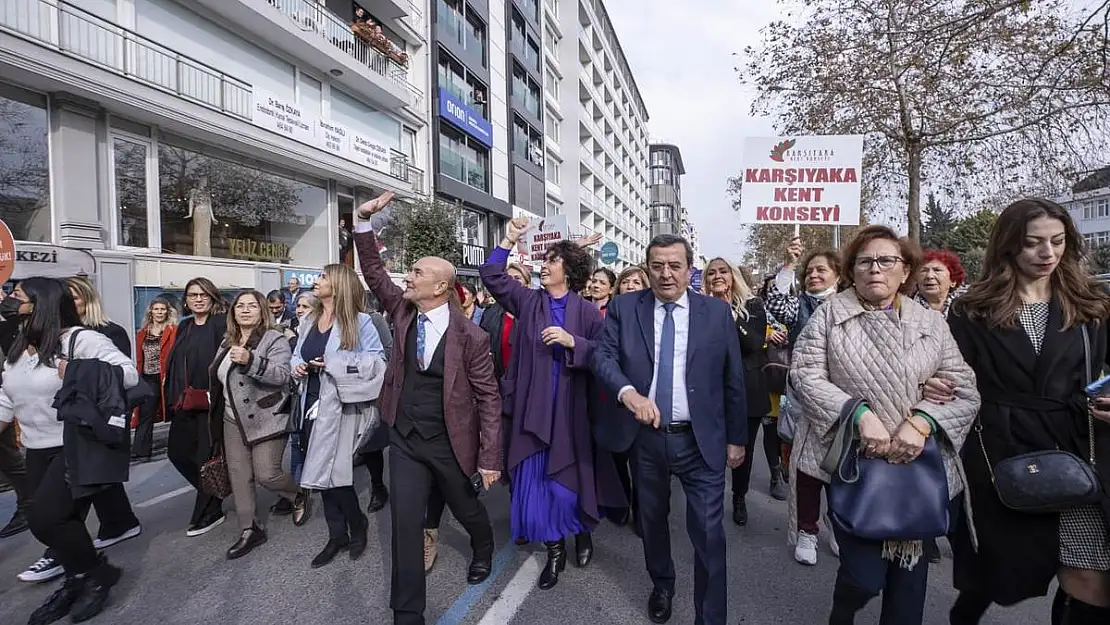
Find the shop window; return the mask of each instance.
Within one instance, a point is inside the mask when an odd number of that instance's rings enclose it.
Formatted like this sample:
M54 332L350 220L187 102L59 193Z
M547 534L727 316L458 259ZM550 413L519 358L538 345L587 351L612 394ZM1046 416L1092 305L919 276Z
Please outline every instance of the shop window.
M456 236L457 240L461 243L480 246L484 246L485 242L483 237L484 231L482 214L466 209L459 210L459 218Z
M137 138L113 136L112 142L113 164L113 185L115 213L115 239L117 245L131 247L150 247L152 238L150 231L150 213L152 184L150 184L151 150L149 141Z
M443 124L440 128L440 154L440 173L480 190L489 192L488 166L489 154L488 150L475 141L468 139L461 133Z
M158 149L162 248L167 253L315 266L322 266L330 261L327 195L324 188L174 145L160 144Z
M7 224L16 240L35 242L49 242L52 238L49 179L48 120L45 97L0 85L0 218Z

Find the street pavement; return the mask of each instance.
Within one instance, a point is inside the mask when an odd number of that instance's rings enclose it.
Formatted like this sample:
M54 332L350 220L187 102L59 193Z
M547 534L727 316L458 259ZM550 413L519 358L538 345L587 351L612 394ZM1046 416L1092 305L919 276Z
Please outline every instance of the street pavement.
M167 460L134 466L128 490L144 529L142 535L106 550L112 562L124 568L124 577L113 593L110 607L92 622L107 625L301 624L306 623L389 625L389 597L389 508L371 517L370 548L358 562L350 562L344 553L323 569L312 570L308 563L326 540L326 529L317 495L310 523L297 529L286 516L268 521L269 542L240 560L228 562L224 555L239 533L230 510L226 523L204 536L188 539L183 532L192 507L192 493ZM508 492L498 487L484 495L499 543L493 576L483 585L468 587L464 581L469 552L467 536L448 514L440 534L439 558L428 578L428 625L525 625L648 624L644 606L650 589L639 541L629 529L603 523L595 536L595 562L585 571L569 566L556 588L545 592L534 587L544 557L541 549L514 546L508 538ZM767 494L767 469L761 456L748 499L751 522L742 529L732 524L726 503L729 570L729 625L819 624L826 622L837 563L824 544L817 567L796 565L785 542L786 503L772 500ZM0 542L0 625L22 624L59 582L35 585L18 582L15 576L40 555L42 548L28 532ZM685 533L684 499L676 482L672 504L672 537L678 577L673 625L692 625L692 551ZM954 599L949 558L931 570L925 623L933 625L947 624L947 610ZM994 608L982 624L1048 623L1049 600L1040 598L1010 609ZM5 522L14 508L14 494L0 494L0 523ZM860 625L878 623L878 600L858 618ZM367 503L367 473L358 468L361 502ZM259 510L265 513L274 498L260 490ZM97 528L94 514L89 527Z

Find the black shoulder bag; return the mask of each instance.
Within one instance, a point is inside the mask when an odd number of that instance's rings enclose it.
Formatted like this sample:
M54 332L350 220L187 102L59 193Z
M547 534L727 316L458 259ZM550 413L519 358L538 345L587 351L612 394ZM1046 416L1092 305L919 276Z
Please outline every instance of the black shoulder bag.
M983 439L981 422L976 422L975 429L986 464L999 499L1008 508L1023 513L1057 513L1065 509L1098 503L1102 495L1101 485L1096 471L1094 421L1088 409L1089 456L1087 461L1069 452L1057 449L1032 452L999 461L992 467ZM1089 332L1085 323L1082 327L1085 359L1085 386L1091 383L1093 375Z

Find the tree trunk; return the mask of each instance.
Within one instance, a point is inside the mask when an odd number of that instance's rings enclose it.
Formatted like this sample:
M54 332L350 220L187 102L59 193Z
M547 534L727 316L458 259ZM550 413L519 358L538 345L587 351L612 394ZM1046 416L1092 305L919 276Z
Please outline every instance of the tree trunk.
M908 227L908 237L915 242L920 242L921 224L921 186L922 152L921 146L914 141L907 146L908 164L907 171L909 182L907 215Z

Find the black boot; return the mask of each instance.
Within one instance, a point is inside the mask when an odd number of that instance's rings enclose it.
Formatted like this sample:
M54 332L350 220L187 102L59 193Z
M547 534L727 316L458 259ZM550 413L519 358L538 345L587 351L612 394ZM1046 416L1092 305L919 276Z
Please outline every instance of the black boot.
M542 571L538 581L538 588L546 590L552 588L557 584L560 573L565 570L566 560L566 550L565 539L561 539L557 541L545 542L548 554L548 559Z
M736 525L741 526L746 526L748 519L748 514L746 506L745 496L737 494L733 496L733 520Z
M17 509L9 521L0 531L0 539L16 535L29 529L29 525L23 510Z
M84 590L87 581L86 576L67 576L64 579L63 585L57 590L38 608L32 614L29 621L29 625L48 625L64 618L69 615L75 602Z
M776 466L771 472L770 490L769 491L772 498L779 501L785 501L788 497L788 490L783 479L783 472L780 466Z
M981 595L965 591L959 594L950 612L950 625L978 625L985 613L992 603L991 598ZM1053 624L1057 623L1054 616ZM1054 614L1056 608L1054 603ZM1058 593L1058 601L1060 601Z
M107 603L111 588L119 582L122 572L120 568L111 565L104 556L100 554L100 560L97 566L87 574L83 591L73 604L71 610L71 620L76 623L89 620L101 613Z
M347 536L340 539L329 539L322 551L314 557L311 563L311 568L320 568L330 563L336 556L341 551L348 548L349 542Z
M389 498L389 492L385 485L372 485L371 490L371 495L367 511L372 514L382 510L388 502Z
M352 561L358 559L365 552L368 542L368 520L364 515L361 520L360 524L350 530L349 552L349 556Z
M592 537L590 532L583 532L576 535L576 566L581 568L589 565L592 559L593 551Z

